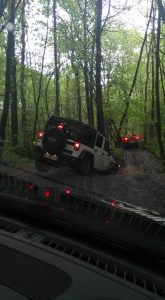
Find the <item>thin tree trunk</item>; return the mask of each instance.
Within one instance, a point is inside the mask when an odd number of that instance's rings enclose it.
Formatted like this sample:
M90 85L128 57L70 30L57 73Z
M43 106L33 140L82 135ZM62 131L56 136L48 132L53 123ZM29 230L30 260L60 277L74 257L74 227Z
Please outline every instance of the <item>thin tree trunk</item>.
M147 133L147 124L148 120L147 115L147 108L148 92L148 87L149 75L149 71L150 55L151 51L152 39L151 42L149 46L149 49L148 52L146 47L146 51L147 58L146 71L146 79L145 83L144 100L144 130L143 128L144 132L143 134L144 138L144 143L148 142L147 141L148 136Z
M164 79L164 75L161 64L160 65L160 72L161 78L162 90L163 94L164 104L165 106L165 92Z
M70 97L69 87L70 79L68 73L66 76L66 108L65 106L66 113L66 115L69 119L70 117L70 107L69 103Z
M89 54L87 50L87 15L87 0L85 0L83 12L83 46L84 58L83 71L85 83L85 87L86 101L87 108L88 124L91 126L93 126L92 121L91 108L90 103L90 99L89 92L90 94L89 78L89 74L88 59L87 59Z
M48 37L48 22L49 12L49 8L50 0L49 0L47 6L47 18L46 35L45 40L43 53L42 60L40 76L39 81L39 88L38 95L36 103L35 119L34 121L33 134L32 139L33 141L35 137L37 124L38 120L39 109L40 97L41 99L42 85L43 73L44 65L45 55L47 43Z
M161 130L161 119L160 104L160 100L159 83L159 71L160 59L159 55L160 43L160 15L158 12L158 20L157 31L156 48L156 76L155 81L156 99L156 113L157 117L156 124L157 135L159 147L161 157L162 161L162 164L165 165L165 156L162 139Z
M58 56L57 39L57 23L56 8L56 4L57 6L56 0L53 0L53 18L54 32L53 36L54 40L54 57L55 75L54 80L55 98L55 114L58 115L60 114L60 97L59 80L59 73Z
M45 103L45 107L48 118L49 116L49 112L48 97L48 91L49 85L51 81L52 77L53 76L55 72L53 71L50 76L47 83L45 90L45 95L44 99Z
M76 87L77 92L76 90L77 98L77 107L76 111L77 109L78 121L80 121L81 123L82 119L82 114L81 105L81 101L80 82L79 74L79 70L78 66L74 67L76 68L75 71L75 77L76 85L77 89Z
M105 129L104 118L102 100L102 95L101 76L101 35L102 27L101 29L102 17L102 0L97 0L96 3L96 97L97 117L97 129L103 134L105 134Z
M22 5L22 9L21 14L22 12L21 19L21 25L22 29L21 40L21 56L20 75L20 93L22 108L22 124L23 140L23 144L25 148L27 148L29 144L27 133L27 127L26 108L26 103L24 86L25 84L25 46L26 48L25 41L25 12L26 0L23 0Z
M124 120L127 115L129 107L131 97L136 83L138 73L140 65L143 52L143 51L147 37L147 34L149 26L151 19L153 8L153 0L152 0L151 4L150 15L149 13L149 18L146 29L143 41L141 48L139 57L137 65L135 72L135 73L132 84L129 94L128 93L128 98L125 110L121 119L118 131L118 136L120 136L120 134L124 121Z
M3 106L0 124L0 146L3 148L4 143L5 139L5 134L7 123L9 111L10 102L11 86L11 72L13 56L14 35L14 34L13 30L8 30L7 40L6 55L6 62L5 81L5 92ZM14 0L10 0L8 4L9 18L8 22L9 22L12 24L14 24L15 1ZM2 156L2 150L4 149L1 149L1 153L0 153Z
M94 58L95 42L95 37L94 35L93 39L91 55L90 69L89 76L90 83L89 96L89 101L91 120L91 126L94 127L94 113L93 109L94 99Z
M76 105L76 110L77 114L76 115L76 119L79 119L77 120L82 121L82 117L81 102L81 92L80 83L79 72L79 68L78 63L75 62L75 59L74 50L72 50L71 57L71 63L75 78L76 88L76 96L77 100Z
M15 52L13 48L13 56L11 72L11 139L12 145L17 145L18 143L18 120L17 103L17 91L16 74L16 67L15 56Z
M158 4L159 13L161 18L162 18L162 19L165 24L165 6L164 8L162 0L157 0Z
M152 25L152 62L151 60L152 66L152 93L151 110L151 119L150 134L150 138L154 138L155 134L154 126L155 112L155 11L153 7L153 15L152 20L153 18Z

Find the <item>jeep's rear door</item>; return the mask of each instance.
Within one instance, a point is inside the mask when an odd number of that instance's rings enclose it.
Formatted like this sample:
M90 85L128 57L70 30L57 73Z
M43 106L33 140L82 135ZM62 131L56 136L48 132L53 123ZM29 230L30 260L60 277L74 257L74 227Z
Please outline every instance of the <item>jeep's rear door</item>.
M95 156L94 163L94 168L102 170L104 169L104 158L103 141L104 141L103 136L98 133L97 132L96 139L96 140L94 148L94 158Z

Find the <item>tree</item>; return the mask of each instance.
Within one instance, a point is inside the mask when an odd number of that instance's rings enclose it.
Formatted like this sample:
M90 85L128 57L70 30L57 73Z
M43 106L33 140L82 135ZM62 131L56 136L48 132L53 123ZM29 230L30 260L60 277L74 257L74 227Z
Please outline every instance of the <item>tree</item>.
M5 134L8 117L10 104L11 84L11 79L12 65L14 62L14 32L15 12L15 0L10 0L8 3L8 14L9 12L8 25L7 43L6 50L6 63L5 82L5 92L3 104L3 108L1 117L0 126L0 133L1 147L3 147L5 139Z
M101 38L102 26L101 28L102 20L102 0L97 0L96 3L96 97L97 117L97 127L99 131L103 134L105 134L104 116L103 112L102 97L101 75Z
M60 99L59 82L59 73L58 56L57 39L57 14L56 9L57 11L56 5L57 7L57 1L55 0L53 0L53 24L54 28L53 29L54 47L54 59L55 75L54 79L55 97L55 114L59 115L60 113Z
M159 74L160 58L159 54L160 46L160 29L161 25L160 20L160 14L158 11L158 20L157 29L156 48L156 57L155 76L155 81L156 99L156 113L157 117L156 124L157 135L159 147L161 157L162 161L162 163L165 167L165 156L163 144L162 139L162 131L161 122L160 103L160 97L159 82L159 78L160 78Z
M29 138L27 134L27 130L26 107L25 88L24 89L25 83L25 51L26 47L25 40L25 28L26 24L25 20L25 16L26 0L23 0L22 2L21 21L21 56L20 75L20 94L22 106L22 122L23 140L23 144L26 149L29 144L28 138Z

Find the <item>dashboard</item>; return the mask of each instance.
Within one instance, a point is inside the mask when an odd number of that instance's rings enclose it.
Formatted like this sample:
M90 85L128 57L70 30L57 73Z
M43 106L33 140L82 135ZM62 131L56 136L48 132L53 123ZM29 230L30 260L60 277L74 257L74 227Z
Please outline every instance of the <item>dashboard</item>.
M44 231L37 223L36 228L28 223L5 217L0 215L0 299L25 300L31 299L42 300L51 300L55 299L62 300L132 300L165 299L164 290L165 283L164 279L142 269L134 266L127 261L122 260L116 257L109 252L100 251L80 240L72 238L66 233L61 234L55 227L51 231L46 228Z

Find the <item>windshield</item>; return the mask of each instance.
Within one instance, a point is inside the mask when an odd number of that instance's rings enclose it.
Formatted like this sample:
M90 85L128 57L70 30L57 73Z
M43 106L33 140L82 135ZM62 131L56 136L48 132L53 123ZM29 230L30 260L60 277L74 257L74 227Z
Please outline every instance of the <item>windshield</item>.
M28 184L25 188L29 191L33 189L37 193L41 184L44 189L45 204L52 195L52 189L58 189L63 201L75 192L80 201L82 197L92 199L92 206L96 198L113 206L118 202L118 207L136 207L155 212L158 216L165 217L165 54L165 22L164 18L165 0L160 1L161 5L157 5L157 1L114 1L100 1L86 0L82 1L26 0L0 1L0 166L0 174L26 180ZM105 213L105 223L110 224L112 218Z

